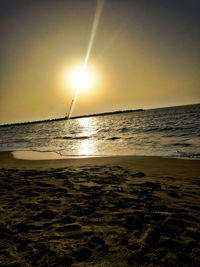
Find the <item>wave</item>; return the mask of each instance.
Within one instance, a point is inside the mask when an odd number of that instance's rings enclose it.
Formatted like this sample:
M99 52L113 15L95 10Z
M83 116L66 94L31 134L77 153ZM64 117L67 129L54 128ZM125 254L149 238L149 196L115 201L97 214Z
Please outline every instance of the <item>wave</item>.
M191 144L187 143L182 143L176 142L178 143L173 143L170 145L175 146L181 146L186 147L193 146Z
M196 158L200 158L200 153L191 153L185 152L177 151L179 157L195 159Z
M64 136L62 137L56 137L53 139L60 139L75 140L79 140L88 139L92 136L73 136L75 137L71 136Z
M122 128L117 131L121 133L122 133L130 131L131 130L125 127Z
M14 143L16 144L21 143L28 143L31 141L28 139L15 139ZM9 141L9 139L5 141L0 141L0 145L2 145L13 144L13 140L11 138Z
M190 130L188 131L193 132L192 128L190 127L162 127L164 128L159 127L155 127L153 128L145 129L144 132L159 132L172 131L176 131L174 132L181 131L185 131Z
M106 133L112 131L112 129L102 129L97 131L99 132L97 133L104 133L105 132Z
M117 140L121 138L119 137L111 137L109 138L105 139L107 140Z

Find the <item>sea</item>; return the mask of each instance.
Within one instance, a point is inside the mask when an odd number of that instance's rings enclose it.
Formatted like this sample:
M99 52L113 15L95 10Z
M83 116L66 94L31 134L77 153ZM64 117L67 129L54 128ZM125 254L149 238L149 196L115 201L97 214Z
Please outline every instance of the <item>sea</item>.
M51 121L31 124L11 125L0 127L0 151L25 151L56 152L64 156L70 156L74 157L81 156L114 156L131 155L188 158L193 159L200 158L200 103L194 105L180 106L146 110L142 111L101 116L88 117L66 120Z

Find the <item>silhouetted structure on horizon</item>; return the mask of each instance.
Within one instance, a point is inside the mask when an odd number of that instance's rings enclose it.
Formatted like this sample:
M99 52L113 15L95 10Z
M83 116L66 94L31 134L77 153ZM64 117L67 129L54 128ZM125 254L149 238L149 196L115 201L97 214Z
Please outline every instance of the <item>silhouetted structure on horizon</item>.
M144 111L144 109L138 109L136 110L126 110L118 111L108 112L93 114L84 115L76 116L69 118L72 119L85 118L89 117L104 116L118 114L124 113L137 112ZM66 116L62 118L49 119L37 121L23 122L17 123L13 123L0 125L0 127L11 126L19 125L30 124L38 123L51 122L55 121L68 120L68 115L66 112Z

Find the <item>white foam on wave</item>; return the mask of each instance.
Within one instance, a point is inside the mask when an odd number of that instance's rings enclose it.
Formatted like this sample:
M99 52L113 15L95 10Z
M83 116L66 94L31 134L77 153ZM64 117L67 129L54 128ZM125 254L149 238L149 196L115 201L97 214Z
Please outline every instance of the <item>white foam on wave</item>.
M57 152L45 151L26 151L20 150L18 151L13 151L11 152L13 156L15 159L26 160L57 160L64 159L81 158L97 157L99 156L87 155L61 155L61 154Z
M64 159L69 158L69 156L63 156L55 152L49 152L31 151L13 151L12 154L15 157L13 158L24 160L47 160Z

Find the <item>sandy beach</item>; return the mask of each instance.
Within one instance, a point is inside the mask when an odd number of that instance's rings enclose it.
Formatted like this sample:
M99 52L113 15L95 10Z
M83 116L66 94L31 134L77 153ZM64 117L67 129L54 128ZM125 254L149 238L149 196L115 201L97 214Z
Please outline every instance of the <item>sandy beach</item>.
M10 152L0 152L0 266L122 266L200 266L200 231L199 227L200 217L200 167L199 160L192 160L149 157L114 157L38 160L26 160L14 159Z

